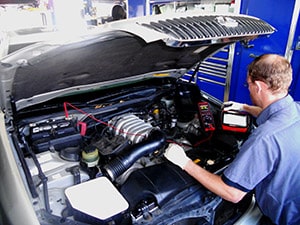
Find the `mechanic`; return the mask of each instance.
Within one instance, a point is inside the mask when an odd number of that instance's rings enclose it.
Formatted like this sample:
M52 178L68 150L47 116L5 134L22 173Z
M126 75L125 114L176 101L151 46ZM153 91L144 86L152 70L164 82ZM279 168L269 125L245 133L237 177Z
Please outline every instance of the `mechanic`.
M261 222L261 224L300 224L300 147L300 104L294 101L292 97L287 93L292 80L292 69L290 64L284 57L274 54L266 54L258 57L250 64L248 68L247 79L248 87L253 106L232 102L231 109L246 111L257 117L257 122L258 126L244 143L241 148L235 159L224 172L222 176L211 173L202 168L187 157L183 148L176 144L170 144L165 153L165 157L170 161L179 166L208 189L226 200L236 203L240 201L250 190L255 190L255 195L258 205L268 222Z

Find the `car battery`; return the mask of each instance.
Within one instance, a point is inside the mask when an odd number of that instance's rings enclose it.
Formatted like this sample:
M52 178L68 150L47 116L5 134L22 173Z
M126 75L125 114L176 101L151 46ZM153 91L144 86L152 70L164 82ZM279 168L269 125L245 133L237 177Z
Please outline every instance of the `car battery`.
M35 153L39 153L47 151L51 149L59 151L67 147L80 145L82 138L81 134L76 125L76 121L62 119L55 121L46 121L39 123L33 123L29 125L30 131L29 140Z

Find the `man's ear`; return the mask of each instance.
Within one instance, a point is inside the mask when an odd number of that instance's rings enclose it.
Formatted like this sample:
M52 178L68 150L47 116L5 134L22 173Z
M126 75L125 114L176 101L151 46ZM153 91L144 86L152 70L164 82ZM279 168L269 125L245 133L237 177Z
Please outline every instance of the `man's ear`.
M255 81L254 82L255 86L255 90L258 92L262 91L263 90L267 90L268 89L268 85L262 81L257 80Z
M261 81L256 81L258 80L254 81L254 88L256 92L257 93L261 91L262 89L260 82Z

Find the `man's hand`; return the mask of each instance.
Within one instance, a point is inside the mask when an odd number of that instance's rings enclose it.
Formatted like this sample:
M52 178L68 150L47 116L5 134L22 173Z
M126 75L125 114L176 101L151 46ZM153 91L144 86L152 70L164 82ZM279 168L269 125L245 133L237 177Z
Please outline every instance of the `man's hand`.
M227 101L229 102L224 102L222 106L223 110L226 111L234 110L235 111L243 111L244 109L244 104L242 103L240 103L232 101Z
M185 169L184 168L189 160L191 160L191 159L187 157L183 148L176 144L170 143L164 154L165 157L170 161L176 165L177 165L183 169Z

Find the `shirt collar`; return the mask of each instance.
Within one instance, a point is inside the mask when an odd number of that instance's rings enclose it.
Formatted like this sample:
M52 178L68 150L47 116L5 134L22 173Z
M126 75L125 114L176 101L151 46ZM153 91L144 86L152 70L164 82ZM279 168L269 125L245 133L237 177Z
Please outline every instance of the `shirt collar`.
M289 95L287 95L287 96L271 104L260 113L256 121L258 125L262 124L263 123L269 119L273 114L279 111L284 108L288 107L293 101L293 98Z

